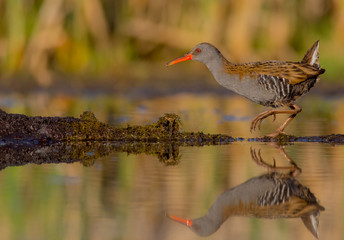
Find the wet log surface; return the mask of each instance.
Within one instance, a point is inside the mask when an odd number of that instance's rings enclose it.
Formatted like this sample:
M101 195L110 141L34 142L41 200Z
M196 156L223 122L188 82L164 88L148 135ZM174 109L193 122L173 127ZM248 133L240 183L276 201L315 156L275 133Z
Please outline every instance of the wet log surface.
M10 166L17 166L32 163L38 164L47 163L69 163L80 162L86 166L92 165L97 158L118 152L125 152L129 154L147 154L154 155L163 163L167 165L176 165L180 158L179 147L184 146L197 146L229 144L236 141L275 142L279 144L289 144L295 142L316 142L334 144L344 144L344 134L335 134L323 136L301 136L281 135L276 138L263 137L259 138L235 138L222 134L206 134L202 132L186 132L181 130L181 122L179 116L175 114L165 114L154 124L143 126L128 126L124 128L117 128L97 120L92 112L84 112L79 118L67 117L30 117L20 114L8 114L0 109L0 170Z
M171 141L182 144L191 145L225 144L235 141L233 137L222 134L205 134L201 132L184 132L180 130L181 123L178 115L174 114L166 114L155 123L144 126L128 126L125 128L117 128L101 122L97 120L93 113L89 112L84 112L79 118L67 117L30 117L20 114L8 114L0 109L0 137L3 141L12 140L32 141L39 143L71 142L76 141L111 141L134 142L147 142L151 143Z
M181 130L181 121L179 116L175 114L166 114L160 118L157 122L150 125L140 126L128 126L124 128L115 127L99 121L92 112L84 112L79 118L69 117L44 117L38 116L34 117L30 117L20 114L8 114L0 109L0 141L4 142L9 141L13 143L20 141L31 141L37 144L63 142L88 141L119 141L124 143L137 142L155 143L168 142L172 142L186 146L195 146L222 144L227 144L236 141L245 141L245 138L235 137L223 134L206 134L202 132L186 132ZM275 138L266 137L256 138L247 138L246 141L277 142L317 142L339 144L344 143L344 134L331 134L333 135L315 136L303 136L281 135Z

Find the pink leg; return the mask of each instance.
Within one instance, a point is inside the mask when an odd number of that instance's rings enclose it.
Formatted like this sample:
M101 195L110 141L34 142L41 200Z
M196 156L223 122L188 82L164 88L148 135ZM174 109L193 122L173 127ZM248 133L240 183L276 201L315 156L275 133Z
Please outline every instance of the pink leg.
M279 127L275 133L269 135L267 136L274 137L275 137L282 133L283 133L283 131L290 122L302 109L298 106L295 104L291 105L288 107L292 110L279 110L271 109L260 114L255 117L252 122L251 125L250 131L255 130L257 126L259 130L260 128L260 126L263 120L268 117L272 115L274 116L274 121L276 117L276 114L290 114L290 115L286 121Z
M270 171L276 172L279 171L289 170L290 174L295 177L295 176L299 175L302 171L296 164L295 162L291 160L289 156L285 153L284 149L280 147L278 147L283 156L284 156L291 165L290 167L277 167L275 161L274 157L273 159L274 163L273 165L266 163L263 159L261 155L260 149L258 150L258 154L254 149L250 148L251 154L252 159L259 165L269 170Z

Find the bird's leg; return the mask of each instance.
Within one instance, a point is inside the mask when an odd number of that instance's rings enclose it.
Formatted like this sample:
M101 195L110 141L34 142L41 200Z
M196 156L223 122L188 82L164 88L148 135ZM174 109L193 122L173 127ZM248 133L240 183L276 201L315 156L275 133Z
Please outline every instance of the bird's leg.
M288 107L292 110L279 110L271 109L264 112L256 116L252 121L250 131L255 130L257 126L259 130L260 128L260 126L263 120L268 117L272 115L274 116L274 121L276 117L276 114L291 114L287 120L280 126L274 134L269 135L267 136L275 137L282 133L285 128L289 123L302 109L298 106L294 104L292 105L291 105Z
M268 117L269 116L274 115L274 121L276 117L275 109L271 109L261 113L255 117L252 121L250 131L255 130L257 126L259 130L260 128L260 126L263 120L264 119Z
M268 135L266 136L275 137L281 134L290 122L294 119L296 115L302 111L302 109L298 106L294 104L289 106L292 109L290 110L289 110L291 114L283 124L278 128L276 132ZM286 111L288 111L287 109Z
M279 151L286 159L292 166L292 168L290 174L294 177L295 177L301 173L302 172L301 168L299 168L295 162L287 155L283 147L279 146L278 149Z
M273 161L274 163L272 165L265 162L262 158L260 148L257 153L256 150L251 148L250 147L251 157L258 165L259 165L273 172L282 171L286 169L291 169L288 167L278 167L276 166L276 162L274 158L273 157Z
M259 165L269 170L270 171L275 172L289 170L291 176L295 177L296 176L302 172L302 170L297 166L295 162L291 160L289 156L285 153L283 148L279 148L280 151L285 158L290 162L292 166L288 167L280 167L276 166L276 162L274 158L273 159L274 164L269 164L264 161L261 155L261 152L259 148L258 153L257 153L255 149L250 148L251 156L254 161Z

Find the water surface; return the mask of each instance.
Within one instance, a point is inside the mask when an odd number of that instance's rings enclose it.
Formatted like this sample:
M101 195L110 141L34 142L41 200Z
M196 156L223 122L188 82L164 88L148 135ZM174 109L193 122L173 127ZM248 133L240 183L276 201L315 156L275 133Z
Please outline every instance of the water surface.
M106 155L87 164L77 161L67 161L74 157L68 154L66 161L75 163L28 164L21 166L7 166L0 172L1 210L0 221L1 239L202 239L187 227L168 219L166 214L192 219L205 215L210 207L220 194L253 178L268 173L267 169L256 164L251 157L251 149L260 150L263 160L270 164L276 160L276 166L291 166L275 145L243 141L221 146L187 147L180 147L177 164L170 166L161 161L154 155L141 154L137 155L111 151ZM262 124L262 132L249 133L249 125L253 115L265 109L240 98L208 95L201 96L185 94L180 95L139 101L130 101L110 97L89 99L76 99L60 96L53 98L46 97L47 102L36 105L34 98L29 96L25 105L15 97L10 105L2 106L6 111L34 115L70 115L77 116L84 110L94 111L98 118L116 125L139 124L147 124L153 122L165 112L174 112L181 116L184 129L188 131L202 131L208 133L222 133L238 137L252 137L273 131L279 124L268 120ZM319 225L319 239L342 239L344 219L344 146L314 143L295 143L284 147L286 153L303 171L295 178L313 193L325 210L320 212ZM233 217L226 220L215 233L205 239L315 239L299 218L285 219L262 219L246 217ZM343 133L344 112L343 99L310 99L301 103L304 110L287 129L288 133L299 135L313 135L337 133Z

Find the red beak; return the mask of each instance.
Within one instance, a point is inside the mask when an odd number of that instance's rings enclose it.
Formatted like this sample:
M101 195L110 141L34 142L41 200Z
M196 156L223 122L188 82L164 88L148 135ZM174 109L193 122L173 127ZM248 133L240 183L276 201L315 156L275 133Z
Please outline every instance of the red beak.
M169 218L173 220L183 224L189 227L192 226L192 221L188 219L185 219L181 218L171 215L167 215Z
M192 55L190 54L186 54L181 57L175 59L167 63L166 66L170 66L172 65L183 61L192 60Z

